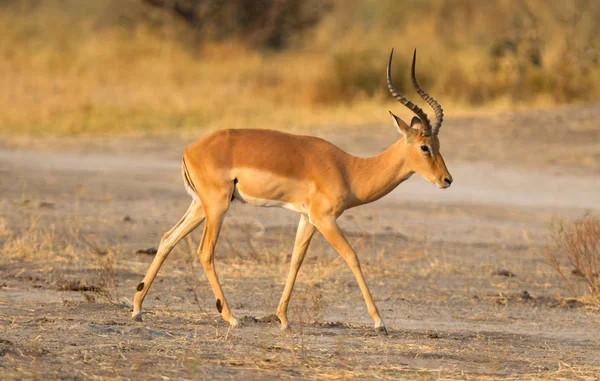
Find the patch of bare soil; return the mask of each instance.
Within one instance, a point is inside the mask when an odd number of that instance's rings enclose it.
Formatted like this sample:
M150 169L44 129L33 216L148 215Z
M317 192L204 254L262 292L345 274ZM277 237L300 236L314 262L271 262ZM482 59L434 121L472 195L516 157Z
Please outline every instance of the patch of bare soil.
M184 143L162 145L158 140L144 139L133 149L131 139L107 141L105 149L97 142L54 142L44 149L0 149L0 373L3 379L238 379L329 378L442 379L569 379L596 380L600 372L600 310L585 299L572 297L542 256L551 219L598 212L600 197L596 163L597 143L579 134L599 134L589 124L599 117L593 108L573 108L449 121L442 133L442 149L456 183L444 192L415 177L377 203L348 211L339 220L349 240L358 253L371 290L388 327L388 337L374 332L358 287L348 267L318 234L301 269L290 306L291 332L281 333L275 312L286 277L298 217L289 211L232 204L216 250L216 268L233 311L244 326L231 330L217 312L211 290L195 255L200 229L178 245L161 270L144 303L144 322L130 320L131 297L153 258L160 236L177 221L190 203L179 176L179 157ZM323 134L350 152L373 155L395 138L393 128L377 127L367 133L329 131ZM580 156L591 155L585 171ZM477 145L459 137L476 136ZM533 131L551 131L538 139ZM529 145L513 144L526 138Z

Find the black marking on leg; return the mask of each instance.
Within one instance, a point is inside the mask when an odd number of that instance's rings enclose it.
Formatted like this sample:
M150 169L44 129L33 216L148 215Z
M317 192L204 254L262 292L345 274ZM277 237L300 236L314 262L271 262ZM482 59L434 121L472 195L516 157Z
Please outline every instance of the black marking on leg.
M216 303L216 307L219 313L223 312L222 311L222 304L219 298L218 300L217 298Z
M142 283L139 283L137 287L137 291L142 291L144 287L144 282L140 282Z

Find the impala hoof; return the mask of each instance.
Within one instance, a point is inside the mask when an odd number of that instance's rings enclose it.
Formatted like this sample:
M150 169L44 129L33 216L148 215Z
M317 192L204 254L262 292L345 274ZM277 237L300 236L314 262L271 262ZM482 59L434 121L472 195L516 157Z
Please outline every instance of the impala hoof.
M143 321L142 317L142 313L141 311L136 313L137 312L132 313L132 314L131 318L135 321L141 322Z
M386 336L388 335L387 328L386 330L385 326L378 326L380 327L375 327L375 330L381 335Z
M241 324L236 318L232 317L229 321L230 327L233 328L237 328L241 326Z
M289 324L285 324L287 325L281 325L280 330L283 333L289 333L291 332L291 328Z

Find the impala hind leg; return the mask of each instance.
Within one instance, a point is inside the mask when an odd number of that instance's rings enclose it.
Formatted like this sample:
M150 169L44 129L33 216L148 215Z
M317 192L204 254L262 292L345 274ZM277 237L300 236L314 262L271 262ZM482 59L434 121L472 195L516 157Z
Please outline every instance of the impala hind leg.
M308 219L307 215L301 215L301 217L297 231L288 275L282 296L277 309L277 315L281 322L281 329L284 330L289 328L287 313L288 305L296 278L303 261L312 237L315 231L315 227Z
M231 192L224 198L220 198L218 202L211 202L210 207L207 211L206 221L202 238L197 254L200 261L204 269L216 300L216 307L222 318L226 321L233 327L240 325L233 315L228 305L216 273L214 266L214 250L221 228L225 215L228 209L231 196Z
M387 335L387 331L364 278L358 258L355 252L342 233L333 217L326 217L326 218L314 223L326 239L339 254L348 264L355 277L367 306L368 312L374 320L374 326L377 331Z
M205 216L203 205L194 200L180 221L162 237L158 250L152 263L142 282L138 284L136 293L133 299L133 308L132 317L138 321L142 321L142 316L141 307L144 299L153 281L161 266L171 251L178 242L198 226L204 220Z

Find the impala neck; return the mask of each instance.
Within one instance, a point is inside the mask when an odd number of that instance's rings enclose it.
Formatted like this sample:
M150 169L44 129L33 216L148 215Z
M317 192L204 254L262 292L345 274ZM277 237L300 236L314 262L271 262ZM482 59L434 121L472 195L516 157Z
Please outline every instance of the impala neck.
M349 202L349 207L352 207L372 202L384 196L393 190L402 182L409 178L414 172L410 171L405 164L407 156L406 143L403 137L376 157L364 158L355 157L351 164L352 167L348 174L350 181L351 191L354 197Z

